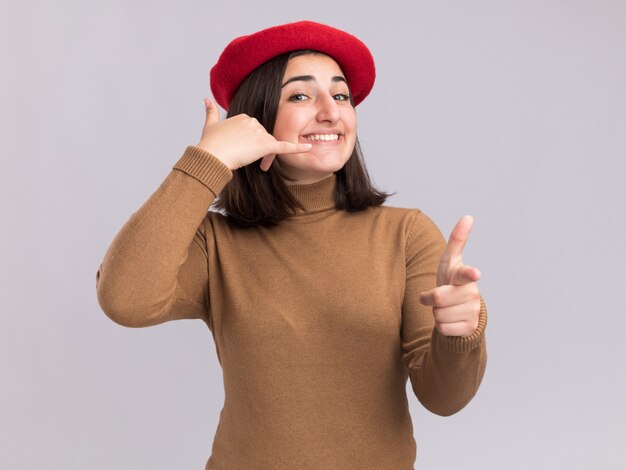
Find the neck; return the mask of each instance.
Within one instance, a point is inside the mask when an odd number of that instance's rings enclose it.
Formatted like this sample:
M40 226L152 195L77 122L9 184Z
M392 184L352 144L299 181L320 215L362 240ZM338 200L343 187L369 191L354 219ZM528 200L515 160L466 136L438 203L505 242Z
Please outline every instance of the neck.
M312 184L323 180L332 177L335 173L331 173L321 178L316 179L310 178L312 179L294 180L288 180L284 178L283 179L286 185L290 186L297 185L308 184Z
M295 215L302 215L317 212L334 208L335 206L334 196L336 184L336 174L332 172L329 176L312 183L306 183L298 182L286 185L288 190L303 206L305 210L298 209Z

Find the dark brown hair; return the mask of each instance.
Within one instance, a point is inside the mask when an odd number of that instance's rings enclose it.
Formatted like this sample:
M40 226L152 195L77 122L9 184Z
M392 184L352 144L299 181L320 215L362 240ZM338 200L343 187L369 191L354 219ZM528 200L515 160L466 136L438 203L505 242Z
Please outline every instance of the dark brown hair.
M293 197L282 178L289 179L274 162L266 173L260 169L260 160L234 170L232 179L223 189L211 206L223 211L229 220L242 227L261 225L266 226L276 226L282 220L291 216L297 208L303 209L299 202ZM279 55L259 66L244 79L234 96L227 114L227 118L244 113L257 119L267 132L272 134L276 119L281 91L281 85L288 61L294 57L306 54L322 54L318 51L308 50L299 50ZM396 193L386 193L373 188L367 171L357 136L354 150L344 166L336 172L335 208L352 212L383 204L387 198ZM351 94L350 100L353 105Z

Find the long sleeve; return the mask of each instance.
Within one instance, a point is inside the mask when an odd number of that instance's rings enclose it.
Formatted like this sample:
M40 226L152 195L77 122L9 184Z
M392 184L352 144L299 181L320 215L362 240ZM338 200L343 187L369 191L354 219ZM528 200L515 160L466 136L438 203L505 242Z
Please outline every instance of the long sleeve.
M402 313L402 357L409 370L409 375L415 395L423 406L437 415L448 416L457 412L467 405L477 392L484 374L487 358L485 331L487 320L486 306L481 295L481 308L478 328L468 337L442 335L435 327L432 307L422 305L419 301L419 293L436 287L436 274L439 260L445 248L446 242L439 229L431 219L417 209L407 237L406 252L406 287Z
M184 153L158 188L138 210L133 213L112 241L96 274L96 286L98 302L107 316L120 325L131 327L146 327L176 319L189 319L196 318L208 320L208 276L206 231L204 225L204 219L212 202L232 178L232 172L224 163L209 153L195 146L188 146Z

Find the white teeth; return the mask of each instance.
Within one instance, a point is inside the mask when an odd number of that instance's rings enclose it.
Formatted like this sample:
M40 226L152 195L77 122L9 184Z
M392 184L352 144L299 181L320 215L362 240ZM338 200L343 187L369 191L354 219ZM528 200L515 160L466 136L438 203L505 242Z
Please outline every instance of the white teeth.
M320 140L327 141L338 140L339 136L338 134L316 134L314 135L304 136L305 139L315 141Z

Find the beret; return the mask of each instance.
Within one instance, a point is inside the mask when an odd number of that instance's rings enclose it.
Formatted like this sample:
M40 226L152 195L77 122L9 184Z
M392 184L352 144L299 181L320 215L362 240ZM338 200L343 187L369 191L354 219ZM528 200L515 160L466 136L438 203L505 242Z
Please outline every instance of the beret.
M345 75L356 107L370 92L375 80L375 64L371 53L365 44L353 35L338 29L323 24L310 21L299 21L268 28L255 33L238 37L228 44L210 71L210 85L214 98L221 107L228 110L232 99L241 83L252 71L265 62L281 54L301 49L310 49L322 52L332 57L339 64Z

